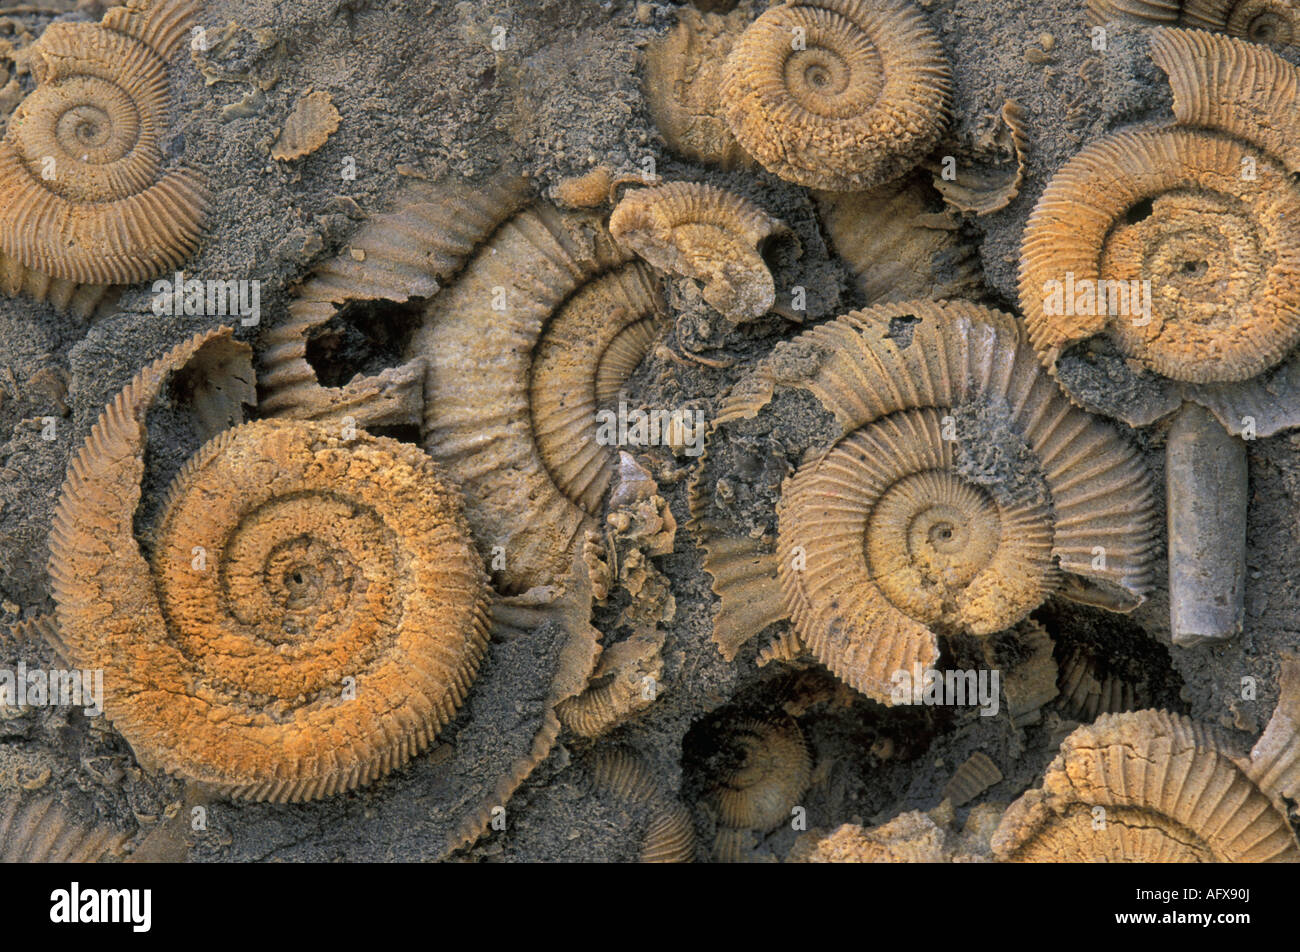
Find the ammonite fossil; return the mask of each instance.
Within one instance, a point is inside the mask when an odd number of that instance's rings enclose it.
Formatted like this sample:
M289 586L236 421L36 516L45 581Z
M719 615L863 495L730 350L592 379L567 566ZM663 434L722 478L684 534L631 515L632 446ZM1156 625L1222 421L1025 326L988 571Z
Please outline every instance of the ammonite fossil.
M695 861L696 843L694 824L689 811L669 793L651 771L641 756L625 748L610 748L597 750L592 757L588 771L588 780L594 791L643 808L649 814L643 824L639 860L644 863L685 863Z
M633 251L658 270L697 279L703 283L702 296L713 307L737 324L764 315L772 306L776 297L773 277L761 255L767 240L790 230L745 198L703 183L675 182L663 186L630 192L619 203L610 217L609 229L615 240Z
M991 843L998 860L1025 862L1300 862L1300 848L1283 812L1240 766L1241 755L1216 731L1182 716L1148 710L1129 714L1103 715L1095 724L1079 728L1066 739L1038 789L1031 790L1009 807Z
M177 266L196 249L208 198L197 174L185 168L164 169L163 145L169 106L166 59L188 33L194 0L136 0L108 12L100 25L66 22L51 23L32 50L31 67L38 86L18 107L0 144L0 278L7 293L25 292L87 316L105 299L109 286L138 282Z
M1300 71L1265 48L1208 33L1160 28L1152 33L1152 57L1171 79L1177 127L1124 130L1095 141L1066 163L1050 181L1028 222L1022 244L1020 295L1031 340L1047 366L1079 403L1142 427L1176 412L1167 444L1173 641L1180 646L1232 638L1243 626L1246 466L1244 445L1228 434L1270 435L1300 422L1281 382L1300 338L1300 188L1294 178L1300 159L1295 143Z
M131 837L108 824L89 822L77 817L60 804L54 794L25 795L20 792L7 792L0 800L0 863L91 863L110 858L119 859Z
M741 10L727 15L701 13L688 7L680 10L677 23L669 33L648 45L645 51L643 93L656 126L671 150L688 158L728 168L751 166L755 163L739 145L721 115L720 91L722 70L732 46L749 21Z
M836 254L845 261L856 280L857 286L867 305L920 298L942 299L972 294L982 278L976 245L961 235L958 217L943 209L933 187L915 176L866 191L849 193L819 192L816 196L820 218Z
M545 202L520 209L528 194L518 177L504 176L479 191L456 184L447 188L413 187L397 210L374 220L353 241L351 252L324 266L290 306L291 322L273 330L265 361L263 410L271 415L340 420L350 416L360 425L416 424L424 447L464 489L470 525L500 587L515 594L567 575L584 529L596 529L600 506L617 466L617 447L600 442L596 412L617 407L620 390L666 326L655 274L618 245L595 212L561 212ZM323 387L307 358L308 341L319 337L346 302L407 301L428 297L402 355L403 364L372 375L360 374L340 387Z
M708 798L716 813L719 825L736 830L768 831L791 819L791 811L808 789L813 764L798 724L792 720L748 719L735 725L724 737L718 776Z
M942 790L941 795L945 800L950 800L953 806L963 806L1002 780L1004 776L992 759L982 752L976 752L957 769Z
M1092 23L1103 24L1112 20L1132 19L1150 23L1222 32L1254 42L1278 45L1291 45L1300 41L1300 8L1291 0L1088 0L1087 5Z
M60 651L77 667L105 670L103 710L144 762L233 796L284 801L316 798L365 784L399 766L427 747L461 704L487 647L488 591L457 496L423 453L407 444L303 421L259 421L221 432L183 465L167 496L147 560L132 535L145 449L144 415L170 376L195 360L229 365L220 399L227 407L252 394L247 348L232 342L227 329L197 336L145 368L109 405L71 465L55 515L50 566L60 631Z
M1136 452L1110 427L1071 406L1038 364L1015 319L971 304L916 301L853 312L779 347L750 376L739 381L715 422L701 472L692 486L692 518L720 599L713 637L727 658L766 625L788 617L811 654L855 689L889 704L891 676L937 660L936 633L958 631L984 636L1010 628L1052 592L1126 612L1141 603L1152 585L1151 557L1156 530L1150 477ZM711 487L724 435L787 393L809 393L828 418L800 468L781 485L774 545L732 526Z
M743 149L776 175L803 186L839 191L868 189L900 176L919 161L939 139L947 123L952 99L951 73L941 45L918 8L906 0L791 0L765 11L734 44L725 65L721 87L722 115Z

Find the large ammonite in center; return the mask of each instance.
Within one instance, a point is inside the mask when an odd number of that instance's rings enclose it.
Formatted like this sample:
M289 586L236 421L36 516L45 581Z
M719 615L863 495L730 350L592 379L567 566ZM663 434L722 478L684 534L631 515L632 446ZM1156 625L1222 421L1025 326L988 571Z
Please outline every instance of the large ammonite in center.
M131 536L143 449L143 414L172 370L230 343L220 334L197 338L149 367L107 409L71 468L56 515L51 565L63 650L78 667L105 670L104 711L145 763L211 786L220 792L253 799L300 800L331 794L374 780L426 748L464 699L487 645L487 587L456 495L421 450L399 442L302 421L261 421L234 427L212 439L187 461L175 478L153 534L152 558L146 563Z
M955 440L944 440L942 415L933 409L896 413L852 434L814 464L802 469L785 490L780 511L782 565L798 566L801 551L809 564L826 567L818 582L820 600L836 604L839 612L866 617L873 615L873 588L903 614L929 627L988 634L1014 625L1042 601L1054 584L1052 514L1047 494L999 498L986 487L964 480L956 470ZM872 586L861 585L864 571Z
M1112 610L1132 611L1151 589L1151 556L1156 529L1150 476L1136 451L1111 427L1073 407L1039 365L1017 321L1008 315L962 302L913 301L852 312L782 345L735 387L719 413L692 494L692 520L720 601L713 637L727 657L767 625L788 618L800 642L835 675L870 697L891 704L895 675L931 666L939 657L939 635L992 635L1019 623L1048 596L1058 593ZM743 440L751 419L792 400L814 409L804 426L822 435L797 451L803 462L780 486L773 546L766 521L756 529L735 521L726 499L751 490L739 470L767 473ZM783 443L799 436L783 431Z

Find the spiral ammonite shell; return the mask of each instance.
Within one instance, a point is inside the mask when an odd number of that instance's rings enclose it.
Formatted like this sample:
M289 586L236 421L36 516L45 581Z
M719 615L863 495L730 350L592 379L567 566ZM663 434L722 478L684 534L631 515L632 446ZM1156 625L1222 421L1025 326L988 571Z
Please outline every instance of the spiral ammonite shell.
M86 286L136 283L178 265L196 249L208 198L197 174L182 167L164 171L161 145L169 104L165 59L185 32L194 4L185 0L161 0L151 3L135 3L108 13L101 25L59 22L50 25L35 46L31 69L39 85L16 110L0 148L0 250L7 271L22 267L57 280Z
M1251 42L1284 46L1300 42L1300 8L1291 0L1088 0L1087 5L1092 23L1102 24L1112 20L1132 19L1151 23L1214 31L1245 39Z
M639 861L643 863L687 863L695 861L696 841L694 823L690 813L660 782L640 755L625 748L609 748L595 751L588 769L588 779L595 792L622 800L633 806L641 806L649 811L641 836Z
M709 512L701 478L693 485L692 514L720 600L714 636L726 657L771 621L788 616L809 652L853 688L889 704L891 675L938 658L936 632L957 631L987 635L1016 624L1048 595L1058 591L1125 611L1138 606L1152 586L1152 555L1156 533L1151 477L1137 454L1110 426L1072 407L1037 363L1013 317L966 303L914 301L853 312L785 344L736 387L717 418L705 469L719 428L757 414L782 390L807 390L832 417L839 436L826 449L810 448L806 462L781 488L775 551L727 531ZM995 474L1005 469L1025 478L1014 487ZM1063 573L1078 580L1079 594L1063 587ZM779 578L780 604L772 605L773 577Z
M1247 380L1276 364L1300 341L1300 191L1281 164L1249 145L1214 133L1175 129L1121 132L1095 142L1073 157L1052 179L1029 220L1022 246L1020 295L1032 341L1050 368L1069 343L1107 332L1121 352L1167 378L1194 384ZM1131 303L1149 280L1150 317ZM1243 162L1254 165L1258 180L1242 180Z
M150 565L132 537L144 446L143 415L167 377L206 347L229 347L229 329L193 339L145 369L106 409L69 471L55 516L50 566L63 646L76 666L105 670L104 711L143 761L237 797L291 802L323 796L371 782L425 749L461 704L486 649L488 590L457 497L424 454L407 444L359 433L349 440L319 423L263 420L226 430L189 459L174 480L154 535Z
M1300 847L1283 811L1238 766L1239 756L1216 731L1182 716L1148 710L1129 714L1106 715L1069 735L1047 771L1041 788L1029 791L1009 807L991 842L996 857L1004 862L1300 862Z
M811 780L812 762L801 731L792 719L774 720L749 719L738 724L724 738L724 756L731 755L709 796L716 809L720 824L731 829L768 831L789 820L792 809L807 790Z
M952 98L951 72L940 43L918 8L906 0L792 0L764 12L735 43L724 68L721 92L723 116L742 147L774 174L800 185L836 191L866 189L898 177L917 163L938 141L948 121Z
M344 255L324 266L290 307L291 322L273 331L267 353L262 408L268 415L339 420L351 415L359 425L414 423L420 427L423 447L465 491L468 521L484 554L500 546L507 567L495 569L501 589L516 594L568 575L583 530L597 528L598 510L617 466L617 448L600 443L596 413L616 406L619 391L667 325L655 274L614 241L599 214L587 211L562 212L546 202L526 207L527 184L506 173L479 191L460 184L414 187L397 210L367 223L353 246L361 256ZM428 298L402 357L404 364L372 376L357 375L343 387L322 387L307 357L307 337L349 301L408 301Z
M660 271L679 274L702 281L704 300L737 324L764 315L775 301L775 282L761 254L765 241L789 230L754 204L724 189L700 183L674 182L663 186L633 191L622 199L611 215L609 226L612 236Z

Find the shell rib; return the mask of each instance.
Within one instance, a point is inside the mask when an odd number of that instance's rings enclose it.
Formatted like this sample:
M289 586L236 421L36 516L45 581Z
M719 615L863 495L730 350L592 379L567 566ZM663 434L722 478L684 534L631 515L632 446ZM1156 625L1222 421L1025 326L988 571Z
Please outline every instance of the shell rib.
M487 644L487 588L456 497L422 453L404 444L360 434L346 441L319 424L267 420L232 428L209 442L182 467L169 492L153 543L152 566L145 560L132 534L143 469L144 415L170 377L206 351L234 348L225 329L194 338L143 370L105 411L71 466L55 514L50 567L63 647L74 666L105 670L104 711L143 761L230 795L257 800L294 801L329 795L375 780L423 750L454 714L473 680Z
M1099 604L1131 611L1151 590L1155 523L1151 479L1137 454L1111 427L1074 408L1039 368L1015 319L971 304L917 301L850 313L783 346L735 388L714 429L758 412L783 388L806 390L833 416L842 438L810 458L782 488L776 553L749 539L718 539L720 526L709 518L704 481L693 485L693 526L706 548L705 565L721 598L714 639L730 654L777 614L770 600L770 571L780 575L784 609L809 652L850 685L878 700L888 699L891 674L937 658L936 631L952 628L986 635L1014 624L1072 575ZM999 476L979 476L983 454L1014 453L1017 472L1033 477L1021 487L1004 486ZM972 412L1002 421L981 436L963 436L959 422Z
M696 848L694 823L688 810L665 790L640 756L624 748L598 750L592 759L589 771L589 781L596 792L636 805L649 806L650 814L642 834L640 850L640 863L689 863L695 860Z
M188 30L194 4L161 0L155 3L134 3L107 13L102 24L57 22L50 25L32 50L32 72L39 85L16 109L0 147L0 256L7 290L26 290L87 315L95 309L85 297L103 296L108 285L136 283L179 265L196 250L209 199L197 173L185 168L163 169L162 143L169 104L165 58ZM65 284L45 289L39 277L21 275L21 268ZM67 284L98 287L68 289Z
M1224 33L1256 43L1289 46L1300 42L1300 9L1293 0L1088 0L1087 5L1091 22L1099 25L1114 20L1135 20L1151 24L1178 26Z
M0 863L95 863L107 858L120 858L131 836L120 832L105 824L89 824L75 818L51 795L32 797L13 792L6 794L0 802Z
M724 68L720 94L724 118L742 148L772 172L799 185L838 191L870 188L900 176L919 161L937 142L948 121L952 99L951 72L940 44L918 8L906 0L819 0L783 3L764 12L734 44ZM794 49L793 38L802 36L802 49Z
M1234 762L1232 751L1216 732L1185 717L1151 710L1129 714L1107 715L1069 735L1039 788L1028 792L1009 807L991 842L996 857L1004 862L1294 862L1300 860L1300 847L1283 814Z

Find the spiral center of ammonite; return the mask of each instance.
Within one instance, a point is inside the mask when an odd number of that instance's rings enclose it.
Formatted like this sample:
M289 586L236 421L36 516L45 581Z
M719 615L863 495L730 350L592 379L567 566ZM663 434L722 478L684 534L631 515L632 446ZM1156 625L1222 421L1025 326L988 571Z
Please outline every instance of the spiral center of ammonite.
M823 117L845 119L856 117L878 99L884 84L883 64L879 52L860 31L846 29L839 31L814 29L809 31L804 49L791 49L784 65L784 84L793 99L810 112Z
M1075 284L1075 313L1103 315L1121 351L1173 380L1240 380L1266 369L1277 356L1266 352L1271 342L1286 333L1273 318L1261 322L1255 314L1273 261L1257 219L1236 197L1207 191L1175 190L1135 207L1112 231L1104 244L1100 264L1101 279L1087 286Z
M956 607L956 596L991 563L1001 539L1001 521L996 503L983 489L964 482L950 472L934 470L903 477L882 494L867 522L865 545L869 568L893 603L918 620L932 624L943 621Z
M1297 12L1293 7L1280 6L1273 0L1248 0L1235 7L1226 24L1227 31L1231 34L1245 37L1254 43L1285 45L1293 42Z
M111 118L104 109L94 105L78 105L68 110L59 119L58 132L60 140L68 144L72 149L81 148L90 150L102 147L109 139L112 133Z
M265 636L274 643L282 643L296 639L311 630L315 621L324 613L340 613L345 611L358 581L355 566L347 554L308 537L300 537L281 544L270 552L265 569L266 583L271 600L280 607L280 633L268 628Z

